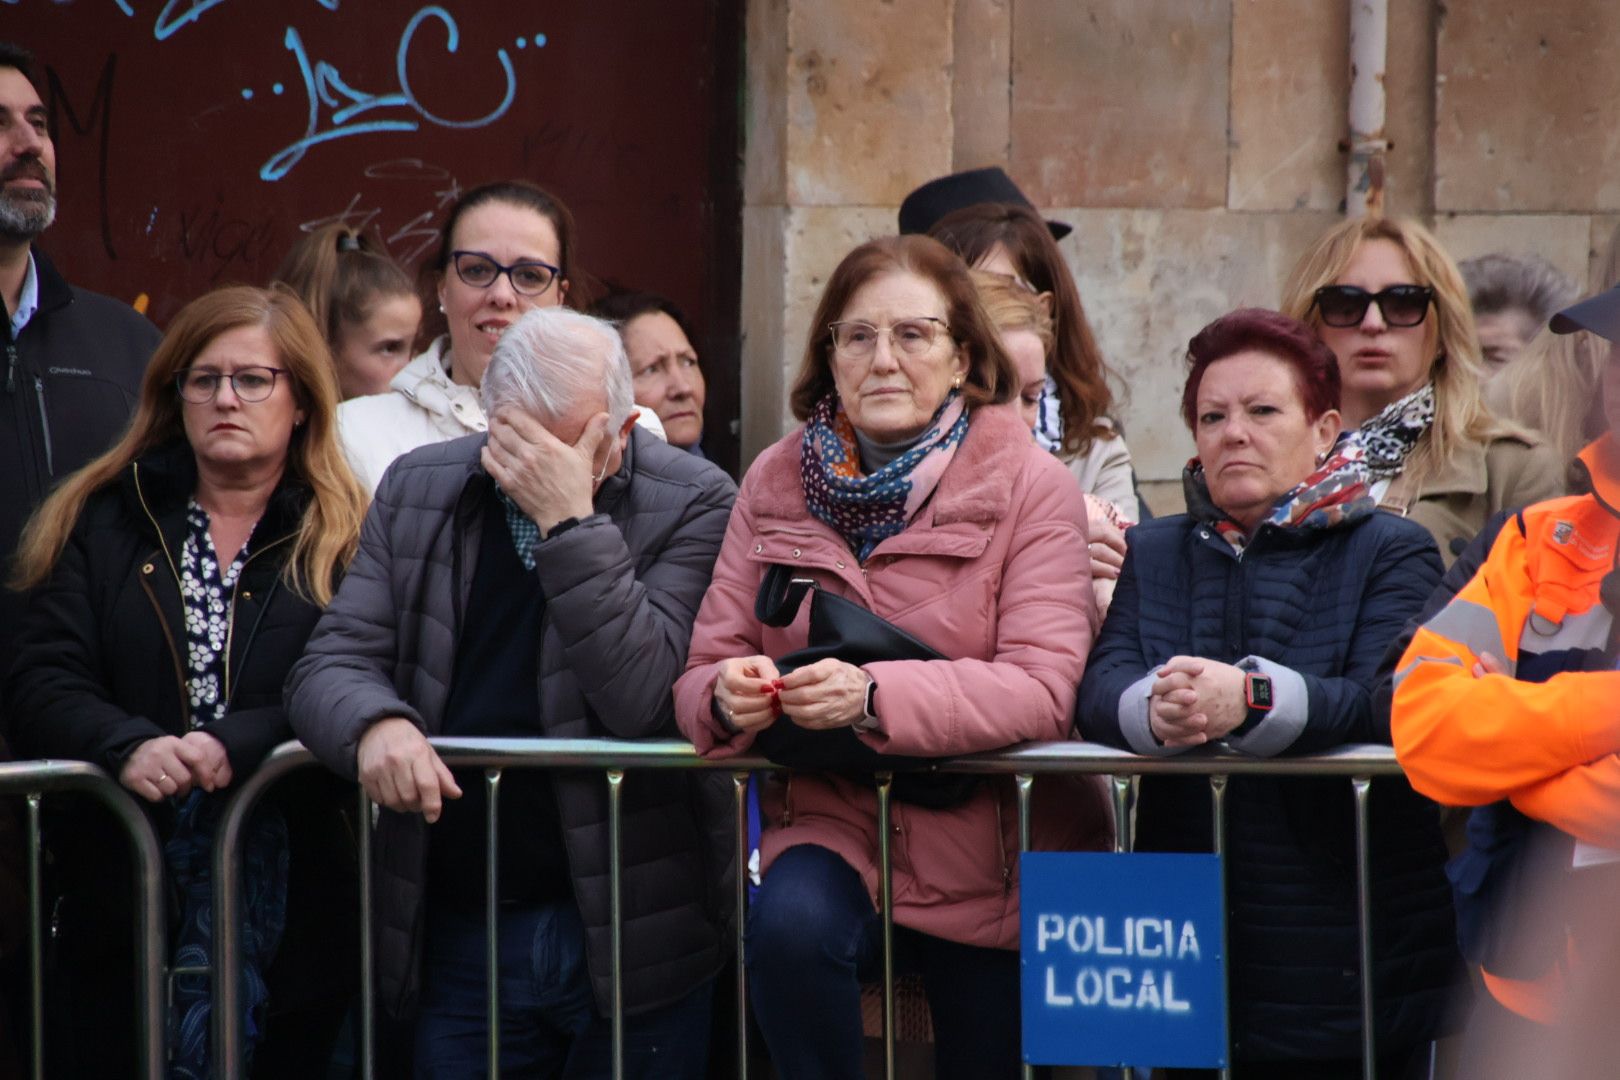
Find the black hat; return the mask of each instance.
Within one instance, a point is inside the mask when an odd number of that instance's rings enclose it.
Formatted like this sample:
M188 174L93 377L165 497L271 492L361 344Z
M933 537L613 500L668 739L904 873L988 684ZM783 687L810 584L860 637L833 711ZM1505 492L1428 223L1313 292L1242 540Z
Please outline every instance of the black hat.
M1566 334L1582 330L1589 331L1612 342L1620 342L1620 285L1566 308L1553 316L1549 324L1553 333Z
M932 180L912 191L901 204L899 212L899 229L902 234L925 234L942 218L953 211L980 204L1011 204L1034 210L1034 206L1005 171L998 167L986 167L952 174ZM1069 223L1046 221L1054 240L1061 239L1073 230Z

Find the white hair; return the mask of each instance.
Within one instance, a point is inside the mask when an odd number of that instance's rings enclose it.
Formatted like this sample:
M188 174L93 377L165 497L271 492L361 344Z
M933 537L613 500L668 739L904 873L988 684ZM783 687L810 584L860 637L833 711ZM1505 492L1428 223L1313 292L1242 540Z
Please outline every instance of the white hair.
M611 323L562 307L534 308L507 329L498 342L481 384L481 401L488 417L503 407L515 408L550 423L570 414L597 391L604 391L611 428L616 433L635 408L629 362L620 336Z

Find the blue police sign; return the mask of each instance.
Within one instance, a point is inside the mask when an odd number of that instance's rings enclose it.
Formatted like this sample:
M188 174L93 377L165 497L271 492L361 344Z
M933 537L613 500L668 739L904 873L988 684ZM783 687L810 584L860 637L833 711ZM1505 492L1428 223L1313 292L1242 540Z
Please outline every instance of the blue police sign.
M1221 868L1218 856L1185 854L1032 853L1024 854L1021 866L1021 937L1023 1054L1029 1064L1224 1067L1227 1063L1228 1046Z

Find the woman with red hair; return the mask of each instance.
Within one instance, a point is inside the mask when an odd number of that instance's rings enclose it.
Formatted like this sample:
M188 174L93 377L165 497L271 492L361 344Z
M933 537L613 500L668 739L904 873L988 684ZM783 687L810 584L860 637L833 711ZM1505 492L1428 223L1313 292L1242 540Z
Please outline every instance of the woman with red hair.
M1183 476L1188 512L1133 527L1114 599L1081 683L1077 717L1083 737L1158 757L1214 742L1256 757L1319 752L1345 743L1389 743L1389 719L1374 709L1372 687L1383 651L1440 579L1440 559L1425 528L1375 508L1359 443L1340 441L1340 375L1334 356L1306 324L1274 312L1247 308L1217 319L1191 340L1182 412L1198 447ZM1343 781L1234 777L1226 794L1232 1050L1238 1076L1360 1076L1360 990L1352 817ZM1421 1075L1458 967L1438 816L1400 780L1375 787L1372 881L1379 1076ZM1144 779L1137 811L1138 850L1209 851L1212 831L1209 792L1200 777Z

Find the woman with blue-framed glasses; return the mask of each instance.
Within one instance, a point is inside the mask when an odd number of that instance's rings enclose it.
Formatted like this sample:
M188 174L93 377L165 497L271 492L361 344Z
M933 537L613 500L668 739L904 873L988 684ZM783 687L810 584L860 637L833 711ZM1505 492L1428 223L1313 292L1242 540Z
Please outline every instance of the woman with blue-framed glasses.
M1563 494L1564 474L1556 452L1536 435L1493 417L1482 400L1483 360L1466 287L1453 259L1421 224L1399 219L1371 218L1347 221L1327 231L1301 257L1284 288L1282 311L1309 324L1336 356L1342 380L1342 413L1347 434L1361 443L1373 482L1372 493L1382 509L1409 516L1429 530L1448 566L1494 513Z

